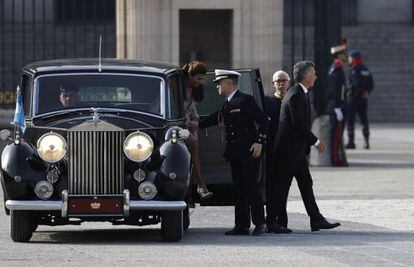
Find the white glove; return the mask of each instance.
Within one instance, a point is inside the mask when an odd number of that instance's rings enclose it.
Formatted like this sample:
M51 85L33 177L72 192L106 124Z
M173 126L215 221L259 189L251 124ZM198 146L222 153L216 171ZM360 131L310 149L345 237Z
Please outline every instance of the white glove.
M336 114L336 118L338 121L342 121L343 119L343 114L340 108L335 108L334 110Z

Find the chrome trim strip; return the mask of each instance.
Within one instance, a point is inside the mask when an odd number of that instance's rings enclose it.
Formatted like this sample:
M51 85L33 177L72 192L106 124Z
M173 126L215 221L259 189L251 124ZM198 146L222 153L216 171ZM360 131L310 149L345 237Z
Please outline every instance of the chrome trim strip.
M67 217L67 199L63 201L45 201L37 200L33 201L25 200L6 200L6 207L11 210L54 210L62 212L62 217ZM138 201L129 201L129 207L128 209L125 201L124 206L124 216L128 216L125 211L136 210L155 210L159 211L168 210L183 210L187 207L186 202L182 201L149 201L142 200ZM124 194L124 200L128 197ZM90 214L91 217L95 216L94 214ZM64 195L62 191L62 196L64 199Z
M62 210L62 201L48 201L36 200L32 201L24 200L7 200L6 203L6 207L11 210Z
M128 189L124 189L126 190L123 190L123 200L124 204L123 206L124 216L127 217L129 216L130 212L129 213L130 209L130 191Z
M68 213L68 192L67 190L63 190L62 192L62 196L61 211L61 215L63 218L67 217Z
M184 210L187 206L186 202L184 201L153 201L140 200L136 201L130 201L130 210Z

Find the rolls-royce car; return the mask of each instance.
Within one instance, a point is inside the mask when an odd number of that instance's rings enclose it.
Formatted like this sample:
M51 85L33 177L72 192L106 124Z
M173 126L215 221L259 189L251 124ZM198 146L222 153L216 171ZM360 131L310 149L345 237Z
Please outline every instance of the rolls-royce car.
M190 183L191 157L184 142L190 133L184 127L182 76L180 68L162 63L113 59L73 59L38 62L27 65L23 68L20 89L26 125L24 133L2 132L2 137L8 142L1 156L1 182L4 195L6 213L11 215L11 239L17 242L28 242L38 225L56 225L79 224L86 221L108 221L114 224L145 225L161 223L161 237L167 241L179 241L189 224L188 209L186 199Z

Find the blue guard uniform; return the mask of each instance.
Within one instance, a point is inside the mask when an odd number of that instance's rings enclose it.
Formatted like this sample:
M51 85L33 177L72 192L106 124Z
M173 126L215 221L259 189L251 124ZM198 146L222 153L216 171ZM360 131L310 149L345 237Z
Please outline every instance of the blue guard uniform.
M352 60L349 78L349 86L351 90L348 102L348 113L347 128L349 141L346 148L355 148L354 138L355 122L355 117L358 113L362 127L362 131L365 142L365 148L369 150L369 126L367 113L368 103L368 96L372 91L374 87L374 84L372 75L368 68L363 63L361 53L357 51L351 51L350 56Z

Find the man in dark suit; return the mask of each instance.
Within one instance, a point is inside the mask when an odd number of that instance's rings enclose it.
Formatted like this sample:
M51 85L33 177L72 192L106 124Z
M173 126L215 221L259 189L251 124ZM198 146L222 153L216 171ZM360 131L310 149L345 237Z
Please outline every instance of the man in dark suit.
M293 177L298 181L299 188L305 207L310 219L311 230L316 231L334 228L340 225L339 223L330 223L322 216L316 203L312 187L313 183L306 157L310 152L310 148L313 144L321 154L326 151L325 145L310 131L311 125L311 110L308 93L308 89L312 87L316 79L316 75L314 63L309 61L302 61L295 64L293 72L294 80L296 84L289 89L283 99L280 114L279 128L276 137L274 149L276 154L276 168L277 172L276 177L276 206L269 215L274 218L281 216L286 213L286 203L290 187ZM287 225L287 217L285 222L280 222Z
M257 104L252 96L243 93L237 90L238 79L241 74L235 71L221 70L215 70L217 86L219 94L226 97L226 101L221 105L217 111L206 118L198 122L192 122L187 125L191 128L197 127L201 129L220 124L224 126L225 132L226 145L224 155L225 159L230 162L231 168L235 201L235 227L224 234L229 235L249 235L251 217L255 228L252 234L257 235L265 233L266 228L264 214L264 207L260 187L260 182L258 178L259 158L262 152L262 145L266 145L266 135L267 121L264 114Z
M266 188L266 209L267 213L266 220L267 228L268 232L278 232L282 229L282 232L291 232L291 230L285 230L280 227L277 220L269 216L276 204L275 201L275 194L276 187L275 183L276 179L276 165L274 164L276 160L275 153L272 152L275 137L278 129L280 110L283 97L289 87L290 77L286 72L279 70L274 73L272 81L272 85L275 91L274 94L265 97L267 113L269 121L268 131L267 138L268 136L267 148ZM283 218L288 216L285 214L280 216L279 220L285 221Z

